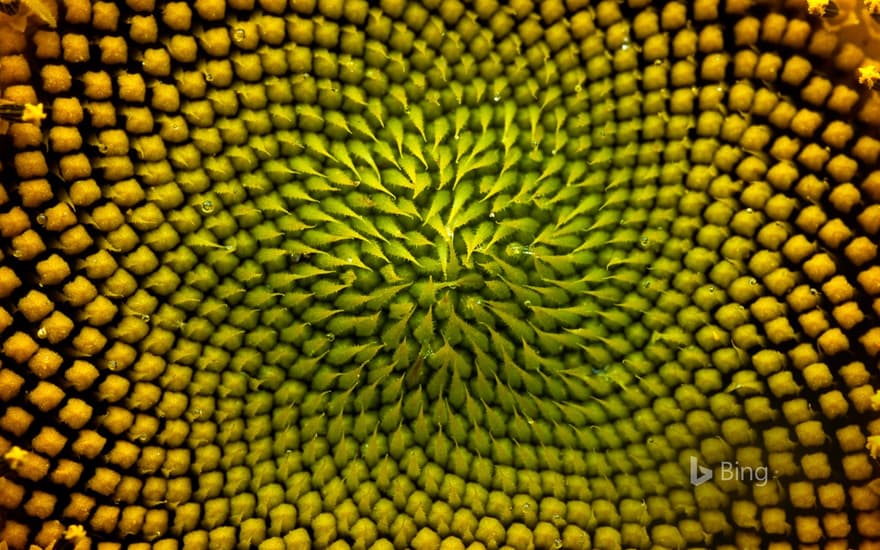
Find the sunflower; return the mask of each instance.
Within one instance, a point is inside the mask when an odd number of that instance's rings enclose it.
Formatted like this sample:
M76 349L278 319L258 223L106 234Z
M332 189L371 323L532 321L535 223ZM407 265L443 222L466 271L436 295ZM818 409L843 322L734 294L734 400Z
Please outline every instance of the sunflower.
M287 0L103 1L3 3L17 25L0 47L0 114L8 123L0 158L0 543L8 548L527 549L875 547L880 538L876 356L880 353L880 275L876 240L880 225L878 25L875 2L844 1L446 0Z

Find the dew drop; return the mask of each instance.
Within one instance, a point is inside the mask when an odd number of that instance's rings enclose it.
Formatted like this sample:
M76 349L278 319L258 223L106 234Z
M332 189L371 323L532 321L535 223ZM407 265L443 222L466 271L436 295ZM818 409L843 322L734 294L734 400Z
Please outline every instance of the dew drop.
M214 77L213 78L213 74L210 72L206 72L204 75L205 80L208 82L212 82Z
M642 237L640 240L640 245L643 247L648 247L650 240L646 237Z
M48 334L48 332L45 327L41 327L36 333L38 338L43 339L47 338Z
M240 43L244 41L246 37L246 33L245 29L239 27L234 30L233 35L233 39L236 43Z
M754 278L750 278L749 283L751 286L757 285L757 280Z
M214 206L213 201L209 200L204 200L201 204L201 211L205 214L209 214L213 212L214 210Z
M714 286L710 286L708 289L708 292L711 294L715 292L715 288Z
M47 217L46 215L41 213L36 216L36 220L38 224L43 225L47 222Z
M335 339L335 335L332 333L326 333L326 337L328 341L333 342Z
M525 300L523 303L523 304L526 308L530 308L532 304L530 300Z
M112 360L108 361L107 366L109 370L113 371L117 370L118 366L118 364L116 360Z
M493 101L497 103L499 100L500 102L500 97L499 95L495 95L493 98Z
M557 550L562 548L562 540L558 538L554 540L554 549L556 549Z
M490 212L489 217L491 219L495 219L496 216L494 212Z
M746 211L746 212L750 214L754 212L755 211L751 208L747 208Z

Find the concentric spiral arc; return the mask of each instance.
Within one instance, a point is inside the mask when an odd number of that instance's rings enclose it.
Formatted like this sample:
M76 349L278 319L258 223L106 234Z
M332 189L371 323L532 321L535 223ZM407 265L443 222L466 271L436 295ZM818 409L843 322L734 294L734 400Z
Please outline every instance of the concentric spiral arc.
M880 351L880 281L876 237L880 230L879 99L873 88L875 18L870 4L800 2L492 1L198 0L189 2L25 2L0 14L0 27L14 30L0 46L0 115L8 126L0 159L0 543L9 547L357 549L555 548L874 548L880 539L876 357ZM705 470L715 477L695 485L692 477Z

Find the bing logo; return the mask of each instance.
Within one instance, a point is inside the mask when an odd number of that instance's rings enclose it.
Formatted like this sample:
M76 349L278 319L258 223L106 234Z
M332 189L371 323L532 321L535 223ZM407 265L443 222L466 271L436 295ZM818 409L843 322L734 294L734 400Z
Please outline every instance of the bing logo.
M692 485L699 486L713 478L713 472L711 469L698 464L697 458L692 456L690 459L690 481Z
M720 467L718 475L720 480L726 481L737 480L735 481L753 482L758 486L765 486L769 479L769 469L765 466L759 466L755 467L747 466L741 466L737 461L731 462L724 461L720 463ZM713 479L715 473L712 469L699 464L697 458L692 456L689 462L690 467L689 470L690 483L694 486L699 486Z

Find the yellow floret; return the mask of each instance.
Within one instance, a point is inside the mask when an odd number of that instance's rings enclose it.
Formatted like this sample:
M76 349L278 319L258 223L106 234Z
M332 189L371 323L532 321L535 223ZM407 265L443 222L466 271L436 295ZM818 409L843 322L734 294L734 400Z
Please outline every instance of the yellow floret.
M44 107L42 103L32 104L27 103L24 107L24 111L22 115L22 121L38 124L47 116L44 110Z
M76 524L68 527L64 535L64 539L74 542L78 542L86 538L87 534L85 529L82 525Z
M880 435L872 435L867 438L866 448L874 459L880 458Z
M24 461L28 459L30 453L27 451L17 446L14 446L4 454L4 458L11 468L15 469L19 467Z
M808 13L814 15L825 16L833 4L832 4L831 0L807 0L808 9Z
M880 71L876 65L871 64L858 68L858 79L859 83L864 85L869 88L873 88L880 80Z

